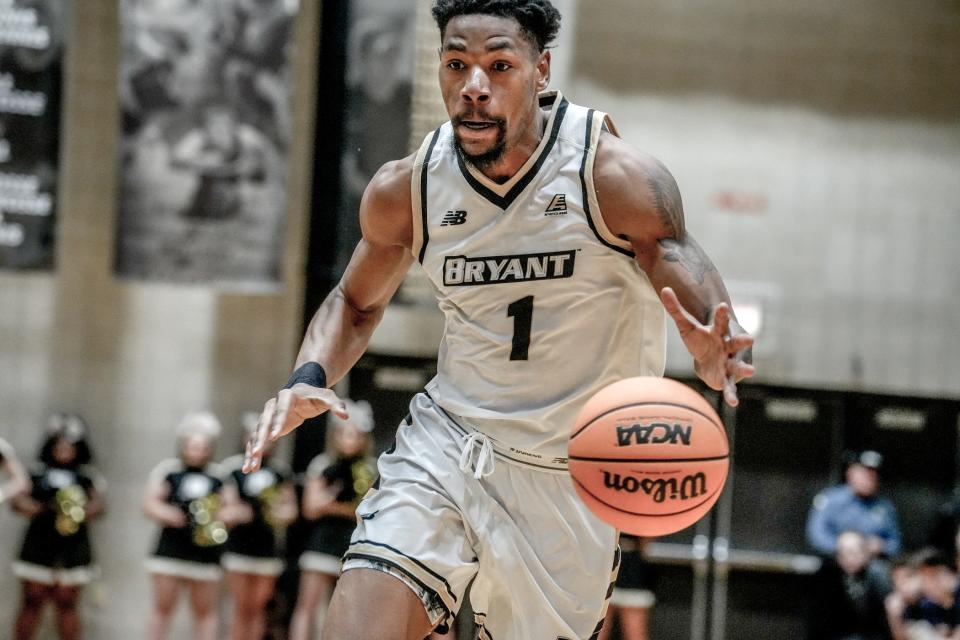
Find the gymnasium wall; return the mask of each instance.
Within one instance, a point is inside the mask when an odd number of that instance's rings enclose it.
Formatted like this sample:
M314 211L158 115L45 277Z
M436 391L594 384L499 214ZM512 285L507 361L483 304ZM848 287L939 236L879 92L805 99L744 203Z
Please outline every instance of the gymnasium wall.
M706 248L724 277L742 316L759 313L758 381L782 385L960 398L960 341L955 339L960 311L960 270L954 243L960 236L960 17L960 4L953 0L914 4L860 0L844 3L753 0L605 0L601 3L568 1L561 5L565 30L554 52L553 84L574 101L609 111L626 139L665 162L677 178L684 198L688 227ZM428 287L415 268L405 287L422 306L391 309L373 342L381 353L431 357L443 328ZM418 65L414 93L413 146L445 116L436 86L436 29L429 15L430 0L420 0ZM667 368L674 376L692 375L690 361L675 332L670 331Z
M778 384L960 397L960 296L960 266L956 246L960 228L960 4L951 0L911 3L866 0L796 2L761 0L606 0L601 4L580 2L578 11L572 84L566 88L569 98L611 112L625 138L664 161L680 183L689 227L710 253L727 282L735 303L761 309L762 322L756 354L761 380ZM673 340L670 353L671 371L688 370L687 357Z
M120 41L117 0L75 1L66 75L59 225L55 271L40 274L0 273L0 435L11 441L24 459L33 459L46 416L54 410L78 411L90 422L98 469L109 479L107 517L93 526L93 540L104 577L85 593L86 636L103 639L142 637L150 596L142 561L155 541L156 530L140 513L140 497L148 471L161 459L174 454L174 427L186 411L212 408L226 425L218 454L234 454L239 444L239 414L260 404L286 376L299 341L306 214L315 94L315 59L318 37L317 2L302 2L296 32L294 75L294 117L298 134L293 137L288 182L290 190L283 289L275 295L248 296L216 293L205 288L116 281L112 274L117 173L115 144L120 122L117 83ZM7 637L19 595L19 586L7 569L21 538L24 522L4 508L0 521L0 636ZM183 614L178 621L178 637L189 637Z

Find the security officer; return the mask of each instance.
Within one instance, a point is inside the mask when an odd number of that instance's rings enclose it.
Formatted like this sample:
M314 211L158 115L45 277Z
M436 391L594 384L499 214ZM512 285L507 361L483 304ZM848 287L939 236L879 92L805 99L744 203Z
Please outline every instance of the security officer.
M901 537L895 508L890 501L877 495L879 482L878 473L882 463L882 455L875 451L867 450L847 456L847 465L844 484L824 490L815 497L807 522L806 532L808 543L823 555L835 554L837 538L844 531L857 531L866 536L868 548L873 556L892 556L898 553L901 547Z

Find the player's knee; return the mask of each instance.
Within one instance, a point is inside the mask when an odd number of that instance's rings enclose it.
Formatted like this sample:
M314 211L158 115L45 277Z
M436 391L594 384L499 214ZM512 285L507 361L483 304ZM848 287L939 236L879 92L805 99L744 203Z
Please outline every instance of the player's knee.
M432 630L423 605L417 595L401 581L385 573L370 569L354 569L344 573L336 585L325 622L322 638L333 640L353 640L357 638L375 638L379 640L404 640L427 637ZM377 602L382 610L391 612L390 616L370 616L367 610L356 605L362 601Z

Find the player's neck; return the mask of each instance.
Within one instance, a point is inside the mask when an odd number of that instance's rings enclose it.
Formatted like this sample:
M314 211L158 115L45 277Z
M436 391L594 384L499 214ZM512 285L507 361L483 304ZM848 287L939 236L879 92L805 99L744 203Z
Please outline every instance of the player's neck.
M518 173L527 161L535 152L545 134L545 127L548 120L548 113L538 107L533 117L533 126L525 128L526 133L520 141L504 152L503 156L497 161L479 169L489 179L499 184L505 183Z

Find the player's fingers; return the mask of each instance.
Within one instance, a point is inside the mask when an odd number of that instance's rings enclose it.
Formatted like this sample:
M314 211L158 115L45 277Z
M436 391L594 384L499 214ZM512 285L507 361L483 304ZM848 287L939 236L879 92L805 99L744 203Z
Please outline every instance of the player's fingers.
M259 453L263 451L267 442L270 438L272 433L277 403L276 398L271 398L265 405L261 418L263 429L263 437L262 441L258 441L258 447L255 451Z
M242 471L245 473L250 473L256 470L259 465L258 457L253 453L254 445L252 438L246 445L244 462Z
M731 337L727 341L727 349L728 353L735 353L753 346L754 342L754 338L748 334L739 334Z
M713 332L718 335L726 338L729 334L730 311L729 307L726 303L720 303L715 308L713 316Z
M736 385L734 377L727 375L724 380L723 395L725 400L729 406L734 407L738 406L739 402Z
M275 440L287 432L287 424L291 407L296 398L292 390L285 389L278 392L275 412L272 418L269 429L269 436L270 440Z
M261 451L262 452L268 436L268 409L270 402L265 405L264 411L260 414L253 438L248 441L247 448L246 457L244 465L244 472L248 473L254 471L259 468Z
M327 408L340 418L345 420L349 418L346 406L343 400L339 398L335 392L331 389L323 389L317 394L318 398L325 404Z
M258 454L263 451L269 434L270 422L273 410L273 398L264 404L264 408L259 417L252 449L253 454Z
M755 368L753 365L741 362L737 362L734 367L733 374L734 379L738 382L746 378L751 377L755 374Z
M664 287L660 292L660 298L664 307L673 319L681 333L685 333L699 325L695 318L684 309L672 288L668 287Z

